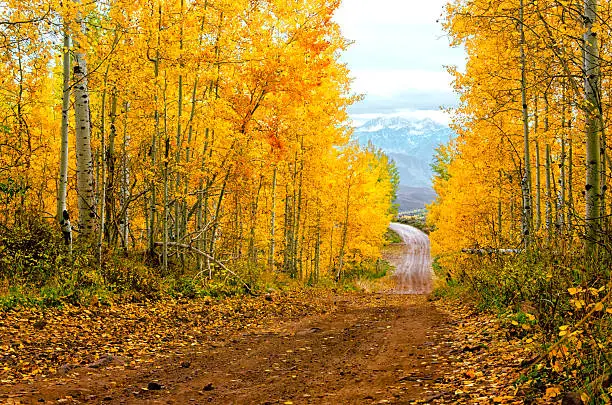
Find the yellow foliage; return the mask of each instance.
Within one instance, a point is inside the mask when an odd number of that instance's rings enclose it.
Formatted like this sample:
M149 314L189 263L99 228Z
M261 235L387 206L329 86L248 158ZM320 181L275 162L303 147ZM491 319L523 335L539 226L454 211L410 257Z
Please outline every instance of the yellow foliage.
M156 243L173 243L171 255L176 258L196 249L219 259L285 271L300 277L339 272L345 262L379 257L384 232L389 221L393 190L386 156L351 144L346 109L356 98L350 94L349 72L338 57L348 44L331 18L340 2L333 0L308 0L303 2L227 0L201 2L122 0L107 3L73 1L9 0L0 9L0 20L10 22L0 27L0 157L0 200L4 205L0 223L10 225L16 211L24 209L35 215L53 216L58 168L62 75L59 56L64 28L88 60L93 140L95 184L102 235L107 245L154 249ZM68 211L76 211L76 193L69 187ZM70 152L69 183L74 184L75 171L74 154ZM128 240L119 230L129 222Z

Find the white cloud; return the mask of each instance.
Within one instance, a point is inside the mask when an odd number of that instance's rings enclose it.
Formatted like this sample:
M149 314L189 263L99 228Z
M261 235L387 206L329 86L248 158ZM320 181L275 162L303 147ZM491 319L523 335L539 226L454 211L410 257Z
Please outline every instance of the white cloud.
M354 78L352 89L356 94L365 94L377 97L389 97L398 96L411 90L415 91L448 92L452 92L452 78L446 71L430 71L414 69L355 69L351 71Z
M453 105L457 102L451 86L452 79L443 65L455 65L461 70L466 62L463 49L449 48L449 42L438 21L448 0L344 0L338 11L335 20L340 24L343 34L355 42L341 58L348 64L354 79L352 88L355 93L367 95L363 102L351 107L352 113L369 113L381 115L396 114L403 109L434 111L440 105Z
M376 0L375 2L364 0L345 0L336 14L336 18L347 30L351 30L356 26L360 26L366 24L412 24L423 23L424 21L434 23L440 16L444 6L447 2L446 0Z

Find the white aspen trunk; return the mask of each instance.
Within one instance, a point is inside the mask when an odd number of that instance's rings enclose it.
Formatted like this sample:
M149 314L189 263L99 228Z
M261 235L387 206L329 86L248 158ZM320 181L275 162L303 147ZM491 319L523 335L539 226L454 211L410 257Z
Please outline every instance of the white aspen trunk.
M167 99L167 73L164 69L164 87L163 92L164 112L163 110L164 118L165 150L163 164L163 211L162 230L163 234L162 255L162 265L164 273L167 274L168 266L168 253L169 231L169 217L170 213L169 200L169 171L170 147L170 142L168 130L168 124L167 120L168 116L167 108L168 104Z
M541 167L541 163L539 142L536 139L535 144L535 148L536 160L535 164L536 174L536 210L535 227L535 231L539 231L541 226Z
M197 205L196 226L196 230L199 234L196 242L198 249L204 251L206 244L206 230L204 227L204 210L203 203L204 205L203 190L203 181L200 179L199 183L197 195ZM197 262L198 272L202 272L203 268L203 264L202 257L198 254Z
M499 184L498 209L497 215L498 229L498 247L502 248L501 247L503 243L503 235L502 212L502 173L500 169L499 174Z
M227 179L229 175L229 171L224 181L216 204L214 217L210 220L215 222L214 223L211 234L210 247L210 251L212 256L214 257L215 245L216 243L217 231L219 224L219 222L223 200L226 191Z
M298 154L297 150L294 158L293 169L292 196L291 203L291 226L289 230L290 240L290 258L289 262L290 268L290 274L295 277L297 274L297 263L296 259L297 255L297 237L296 232L298 229L296 224L297 220L298 192Z
M551 183L551 160L550 147L547 143L546 148L546 206L545 210L546 222L546 226L548 234L548 240L550 244L552 237L552 209L551 202L552 198Z
M316 231L316 239L314 257L314 280L316 284L319 280L320 266L320 258L321 236L321 215L319 210L318 212L317 224Z
M328 268L330 272L333 271L333 261L334 257L333 252L333 245L334 245L333 241L334 231L335 225L332 225L330 229L330 236L329 255L329 259Z
M339 263L337 272L336 277L336 281L340 281L340 279L343 273L344 259L348 230L349 211L350 205L350 197L351 185L349 180L347 191L345 209L345 215L342 234L341 241L339 256Z
M275 230L276 208L276 196L277 174L277 166L274 167L272 182L271 200L270 232L269 253L268 264L270 272L274 272L275 241Z
M210 247L210 254L214 260L216 252L215 251L217 238L218 234L217 233L220 222L221 209L222 207L224 197L226 192L226 188L231 171L232 167L230 166L228 170L224 179L217 203L215 211L214 218L210 219L215 222L214 223L211 234ZM209 272L209 279L212 279L212 270L210 266L210 260L207 264Z
M283 255L284 256L283 265L283 271L289 271L290 239L290 234L292 214L290 214L290 204L291 197L289 193L289 180L285 185L285 200L284 223L284 237L285 243ZM288 172L290 172L290 165L288 165Z
M60 157L60 164L58 188L56 218L61 227L64 242L69 248L70 252L72 249L72 230L66 205L68 178L68 160L69 138L70 89L70 36L65 31L63 41L63 52L62 61L63 83L62 106L61 136Z
M185 157L186 164L189 165L193 153L192 150L193 128L193 120L195 116L195 112L197 99L196 99L198 83L199 79L196 77L193 84L191 100L191 110L188 125L188 133ZM186 236L188 227L189 212L186 198L183 198L183 204L181 221L184 233ZM187 197L189 189L189 177L187 174L183 179L183 195ZM198 263L201 263L201 258L198 254ZM200 227L195 227L198 232Z
M557 203L557 226L559 231L563 231L565 228L565 212L566 190L566 172L565 168L566 154L565 135L566 134L562 133L561 144L561 154L559 162L559 168L560 170L558 183L559 185L559 189ZM566 125L563 121L563 127ZM563 119L564 122L564 116Z
M121 245L125 252L126 250L127 252L129 232L129 199L130 193L129 191L130 175L128 164L128 152L130 141L130 137L127 128L129 106L128 102L124 102L124 126L122 147L121 176L121 217L119 225L120 225Z
M523 121L524 159L524 170L522 182L523 205L522 226L524 242L526 248L531 246L533 222L531 190L530 146L529 143L529 123L527 99L526 58L525 48L526 44L524 29L524 1L520 0L519 16L520 44L521 82L522 121Z
M100 154L101 178L100 187L101 196L99 199L101 202L100 207L97 248L98 250L98 268L101 269L102 261L102 248L105 231L106 211L106 167L106 152L105 125L106 103L106 98L107 92L106 88L108 73L111 65L108 65L104 79L104 88L101 101L100 124Z
M116 163L115 142L117 135L117 98L116 89L113 89L111 96L111 103L109 116L110 118L110 123L107 152L106 153L106 162L107 172L105 189L104 193L105 197L104 205L105 203L106 223L104 227L105 231L104 236L109 243L116 247L117 232L116 198Z
M534 226L535 232L539 231L541 227L541 164L539 143L538 136L539 129L539 125L538 96L536 96L534 106L534 130L535 152L536 187L536 209L535 224Z
M163 233L162 256L162 266L165 274L168 269L168 252L169 230L168 222L169 216L169 209L168 205L169 197L168 172L169 146L170 143L168 138L166 138L165 143L165 154L163 174L163 214L162 227Z
M303 159L300 163L300 173L298 186L296 216L295 225L293 234L294 236L294 240L293 244L294 248L294 267L297 267L298 278L301 279L303 278L303 272L302 263L298 254L298 250L301 250L300 235L301 228L300 227L300 223L302 215L302 197L303 175L303 168L304 164ZM303 144L303 137L302 142Z
M177 120L176 141L175 162L176 166L175 173L175 204L174 234L174 238L176 241L180 241L182 237L182 230L180 218L182 217L181 210L184 198L180 196L181 192L181 188L182 181L180 171L182 140L182 130L181 121L182 115L183 93L182 75L179 76L178 91L178 105ZM177 254L183 255L184 254L177 249Z
M154 103L155 107L154 112L154 130L151 141L151 167L152 171L156 171L157 159L157 146L160 135L160 115L158 101L159 103L159 86L158 82L159 74L159 68L162 21L162 12L161 3L158 6L158 17L157 46L155 59L153 61L154 66L155 88ZM148 215L149 222L147 228L148 247L149 255L154 256L155 241L157 208L157 199L155 178L153 177L149 180L150 194L150 198L148 206L149 210Z
M234 189L234 202L235 206L234 213L234 221L233 221L235 228L233 234L237 236L234 242L234 257L241 261L242 257L242 247L244 239L243 234L243 221L241 220L242 208L239 197L238 193Z
M585 94L586 162L586 182L585 186L586 196L586 207L585 211L586 227L585 253L587 258L596 258L600 230L601 200L602 196L601 185L600 116L600 91L601 87L599 63L599 48L597 34L592 30L597 18L597 0L584 0L584 21L585 25L584 42L584 66L585 78L584 82Z
M176 165L175 174L175 181L174 226L174 240L179 241L182 239L182 226L181 222L184 197L181 197L181 174L180 169L182 142L182 127L181 123L183 107L183 77L182 73L183 65L182 61L184 28L181 24L179 42L179 57L181 61L179 64L180 73L178 79L177 114L176 137L176 144L175 161ZM184 22L184 0L180 0L181 14L181 22ZM177 254L180 258L182 263L184 263L184 254L182 250L177 249Z
M197 241L197 245L200 250L205 251L207 247L207 242L208 226L207 222L208 202L208 193L204 199L204 182L201 178L198 185L197 200L197 205L196 230L199 234ZM206 162L207 145L209 138L209 128L205 128L205 144L202 151L202 156L201 169L204 170ZM203 267L203 263L201 255L198 255L197 264L198 262L198 271L202 273ZM210 258L204 257L207 268L209 268ZM209 188L207 184L206 193Z
M77 169L77 186L79 217L79 228L80 236L85 239L89 238L94 234L96 226L96 213L93 170L93 162L91 146L91 127L87 73L87 66L84 54L80 50L75 53L75 65L73 69L75 108L75 125L76 147Z
M573 188L573 142L571 134L571 119L568 125L569 143L568 183L568 189L567 208L568 212L567 221L567 226L570 233L572 233L573 223L572 219L574 214Z
M601 136L600 140L601 146L600 150L601 150L600 156L601 168L600 174L601 184L600 186L601 190L601 202L600 200L601 211L600 215L601 221L600 227L607 235L609 227L609 218L607 215L607 206L606 202L607 180L608 176L606 175L607 167L607 157L606 152L607 148L606 141L606 134L605 129L603 125L603 116L601 113L601 109L598 109L600 113Z

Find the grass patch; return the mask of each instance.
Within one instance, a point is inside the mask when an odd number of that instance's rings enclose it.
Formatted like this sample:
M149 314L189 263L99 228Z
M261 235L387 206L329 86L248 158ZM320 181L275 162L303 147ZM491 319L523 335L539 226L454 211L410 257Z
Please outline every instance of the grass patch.
M398 233L389 228L388 228L384 236L385 242L385 244L391 244L402 243L403 241Z
M387 288L387 281L395 269L389 262L383 259L367 261L351 264L342 281L342 286L345 291L353 291L372 292Z

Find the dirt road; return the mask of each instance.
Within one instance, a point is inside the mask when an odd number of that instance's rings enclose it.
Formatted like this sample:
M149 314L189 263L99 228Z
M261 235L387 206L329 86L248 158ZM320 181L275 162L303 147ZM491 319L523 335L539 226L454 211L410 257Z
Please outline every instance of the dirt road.
M426 294L432 291L432 272L429 239L427 235L416 228L411 226L397 223L393 223L389 226L392 230L399 234L405 244L394 249L392 254L389 256L389 260L395 265L396 269L394 276L396 284L394 292L404 294Z
M309 292L297 294L281 294L252 298L245 297L215 302L197 300L141 306L120 306L83 311L75 308L47 313L43 323L35 313L20 313L9 321L0 319L0 341L8 351L0 354L5 369L0 368L0 404L21 404L308 404L517 403L511 384L522 356L508 350L493 320L476 316L468 309L456 310L429 300L427 295ZM399 292L426 292L432 287L427 239L411 227L393 226L413 247L399 246L395 255L401 258L402 250L411 253L398 264ZM12 369L43 370L38 373L12 373Z
M39 376L31 383L0 386L0 403L84 403L127 404L164 403L186 404L190 403L239 404L320 404L403 403L437 394L429 386L444 376L439 368L441 352L436 347L447 330L447 316L440 312L422 296L350 294L324 298L330 300L327 313L306 317L298 321L287 321L280 315L277 326L261 330L245 330L219 336L213 340L196 346L181 347L167 341L167 349L148 353L135 360L112 355L107 362L60 367L57 373L44 377Z
M100 355L98 360L85 359L69 366L58 366L57 372L38 375L32 380L0 385L0 404L324 404L403 404L424 403L465 404L518 403L512 383L516 377L517 367L524 356L517 345L511 345L512 352L492 320L475 316L465 309L451 315L421 295L404 295L352 293L316 298L325 301L326 310L294 320L282 314L268 320L266 328L244 327L233 332L221 328L200 335L201 329L185 330L173 335L160 330L158 337L148 335L141 338L142 346L150 349L123 355L118 353L125 349L125 337L114 335L118 329L109 329L80 343L74 340L70 355L77 361L84 349L97 350ZM46 337L37 334L28 344L40 346ZM107 325L116 321L100 317L94 321ZM172 308L181 323L185 313ZM154 323L165 323L165 319L150 319ZM39 355L36 363L50 360Z

